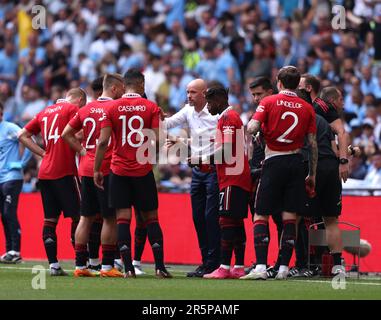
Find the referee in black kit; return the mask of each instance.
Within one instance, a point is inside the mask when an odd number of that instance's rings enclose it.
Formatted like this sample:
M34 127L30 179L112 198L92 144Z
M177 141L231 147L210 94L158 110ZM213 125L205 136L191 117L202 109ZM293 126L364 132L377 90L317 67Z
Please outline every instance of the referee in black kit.
M322 217L326 230L326 237L331 256L333 257L333 265L332 274L345 273L341 265L342 252L343 246L341 232L338 226L338 218L341 214L342 206L342 191L341 176L339 172L340 161L338 155L335 136L328 122L320 115L316 113L316 121L317 131L316 136L318 147L318 161L317 165L315 194L311 194L307 204L307 208L300 215L306 219L311 218L313 220ZM339 91L333 87L329 87L322 90L322 97L326 98L331 96L335 96L337 101L340 101ZM299 89L298 96L311 103L309 93L304 89ZM294 275L308 277L317 273L311 270L298 270L299 273ZM348 153L347 149L345 154L355 155L359 150L350 149ZM308 151L303 147L304 158L308 161ZM300 253L296 252L298 260ZM296 248L296 250L302 250L302 248ZM340 108L339 102L338 107Z

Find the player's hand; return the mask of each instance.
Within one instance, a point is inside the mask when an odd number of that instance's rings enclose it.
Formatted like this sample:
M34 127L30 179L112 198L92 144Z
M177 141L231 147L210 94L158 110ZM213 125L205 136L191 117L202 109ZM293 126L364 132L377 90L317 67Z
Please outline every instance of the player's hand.
M168 117L168 114L166 113L160 108L160 117L161 121L164 121L165 118Z
M305 180L305 183L306 191L309 197L312 198L316 196L315 187L316 177L314 176L307 176Z
M259 180L261 175L262 169L263 168L252 168L251 170L251 174L252 180L253 182Z
M353 147L353 156L356 157L362 156L361 155L361 149L358 147Z
M87 151L83 146L79 154L82 156L85 156L87 152Z
M94 184L99 188L103 190L104 190L104 189L103 185L104 179L102 172L97 171L95 172L94 173L94 178L93 176L94 182Z
M340 164L339 167L339 175L343 182L345 183L347 180L349 176L349 165L348 163L346 164Z
M176 143L176 140L172 138L167 138L165 142L164 146L169 149L170 148Z

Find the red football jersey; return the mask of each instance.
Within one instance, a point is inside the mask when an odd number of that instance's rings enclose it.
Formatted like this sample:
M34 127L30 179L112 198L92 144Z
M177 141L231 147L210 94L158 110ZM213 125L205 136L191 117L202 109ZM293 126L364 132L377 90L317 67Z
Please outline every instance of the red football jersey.
M152 164L148 163L142 163L144 159L137 159L139 149L147 139L143 131L145 129L159 128L159 118L160 110L158 106L153 102L141 97L137 94L126 94L121 98L113 102L107 109L101 122L101 128L107 127L111 127L113 132L114 142L111 164L111 169L113 173L122 176L146 176L152 169ZM148 154L144 153L145 157Z
M230 107L229 107L220 115L217 126L216 149L220 147L222 143L231 143L232 147L232 154L234 162L230 164L227 163L223 157L222 163L216 161L216 167L219 185L220 190L224 189L229 186L237 186L251 193L251 178L248 157L245 148L245 136L243 123L238 113Z
M41 132L44 142L46 153L42 160L37 178L50 180L57 179L70 175L77 175L77 168L75 158L76 152L69 147L69 146L61 137L62 132L67 124L78 111L78 107L67 102L63 101L59 101L55 104L47 107L33 118L25 127L28 131L35 135Z
M82 145L87 151L86 155L80 158L79 169L79 176L93 177L95 157L96 147L99 137L101 128L100 127L100 118L102 118L105 111L113 100L111 99L107 99L99 98L99 99L91 102L80 109L73 119L70 120L69 125L73 128L79 131L79 130L83 129L83 140ZM112 152L112 138L102 163L101 171L104 175L108 175L110 171L110 167Z
M305 136L309 133L316 133L316 117L313 107L302 99L297 96L294 92L288 91L282 91L278 94L266 97L260 103L252 119L260 121L262 125L261 127L268 147L272 150L277 151L290 151L298 149L303 146Z

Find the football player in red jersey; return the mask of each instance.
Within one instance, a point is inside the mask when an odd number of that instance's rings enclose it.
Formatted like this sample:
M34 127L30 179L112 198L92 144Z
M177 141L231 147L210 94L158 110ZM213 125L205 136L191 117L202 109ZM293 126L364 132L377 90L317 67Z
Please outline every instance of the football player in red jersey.
M123 277L122 273L113 267L116 248L116 225L115 210L109 208L107 192L108 188L108 177L110 170L110 166L112 150L112 144L111 140L101 169L104 177L104 191L94 186L93 173L96 146L100 131L100 123L99 119L103 117L103 114L113 100L119 98L123 95L125 87L123 77L117 74L105 74L103 81L103 90L102 95L79 110L66 126L61 137L69 143L70 147L81 155L79 167L79 175L81 178L81 216L75 235L76 269L74 272L74 276L78 277L82 276L87 277L91 277L97 274L86 267L88 251L87 248L91 228L98 212L101 212L103 219L103 223L101 235L102 253L102 267L99 274L104 277ZM74 135L81 130L83 130L83 146L80 142Z
M295 243L296 235L296 213L302 211L306 197L306 184L313 190L315 186L315 182L317 159L316 122L315 113L311 105L298 97L295 92L299 84L300 74L296 67L290 66L285 66L278 72L277 79L279 94L263 98L253 116L253 120L248 127L248 132L255 135L261 127L266 142L265 157L261 178L256 197L256 213L254 219L254 242L257 261L256 268L241 279L267 279L266 269L269 239L268 220L271 213L282 212L283 230L280 253L281 257L279 271L275 279L287 279L289 263ZM301 150L307 135L311 151L308 175L306 179L302 162Z
M160 108L154 103L142 97L144 93L144 75L136 70L129 70L124 76L126 88L126 92L121 99L116 100L105 112L101 125L101 131L95 159L94 172L94 183L102 189L104 177L100 169L106 152L109 139L113 133L114 143L111 164L109 199L111 206L116 209L118 234L118 244L125 267L125 277L134 277L135 273L131 258L131 237L130 233L131 211L132 204L140 209L147 228L148 238L152 248L155 261L156 276L162 278L169 278L173 276L166 270L164 263L163 242L163 235L158 220L158 196L155 181L152 170L152 163L139 161L140 147L145 143L157 143L159 127ZM147 136L145 134L149 129L154 131L155 135Z
M77 168L75 159L76 153L63 140L61 135L66 125L70 120L86 102L86 94L81 88L75 88L68 91L65 99L60 99L53 105L47 107L33 118L20 132L19 139L26 147L36 154L42 157L42 161L40 167L38 175L44 211L43 241L50 266L50 275L55 276L68 275L61 267L57 259L57 245L56 226L62 210L64 217L71 217L72 221L71 234L71 239L74 247L74 234L79 218L80 196L79 183L77 175ZM31 137L40 133L42 135L45 149L41 148Z
M245 275L244 266L244 259L246 236L244 225L244 219L247 218L249 198L252 186L249 164L247 155L245 149L244 127L239 115L228 103L228 92L223 86L213 86L206 91L205 96L210 114L215 115L219 114L217 127L216 146L214 153L208 156L205 155L198 159L191 158L191 163L196 163L207 164L214 163L216 167L220 192L219 211L219 222L221 230L221 264L219 268L210 273L203 276L205 278L214 279L239 278ZM235 254L235 267L230 271L230 267L233 250Z

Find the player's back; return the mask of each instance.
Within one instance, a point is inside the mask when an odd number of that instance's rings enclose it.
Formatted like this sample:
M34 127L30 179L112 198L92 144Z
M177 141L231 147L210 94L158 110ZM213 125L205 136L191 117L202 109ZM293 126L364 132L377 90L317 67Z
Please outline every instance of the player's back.
M316 131L315 114L312 106L292 92L286 91L263 99L257 109L257 113L265 112L266 115L264 119L262 127L266 143L271 150L278 151L290 151L299 149L303 146L304 138L309 132L313 133Z
M70 120L77 112L79 108L76 106L65 101L58 100L56 104L47 107L38 114L26 125L26 129L34 134L38 134L40 132L44 142L46 152L41 164L38 177L41 179L57 179L69 175L77 175L77 170L75 160L75 151L71 149L67 143L62 139L61 135L65 127Z
M159 128L159 109L157 105L151 101L136 95L127 95L115 101L106 113L107 121L110 121L115 139L111 165L111 169L115 174L133 176L141 176L145 175L152 169L152 165L148 163L142 164L142 159L136 159L139 157L138 150L147 140L147 130L152 129Z
M104 115L105 110L110 106L113 100L105 100L99 99L89 103L80 109L78 112L70 122L70 125L77 130L83 129L83 140L82 144L87 152L85 156L81 158L79 168L79 176L93 176L93 171L96 148L100 134L101 127L100 122ZM111 160L112 150L111 140L103 162L101 171L106 175L108 174Z

